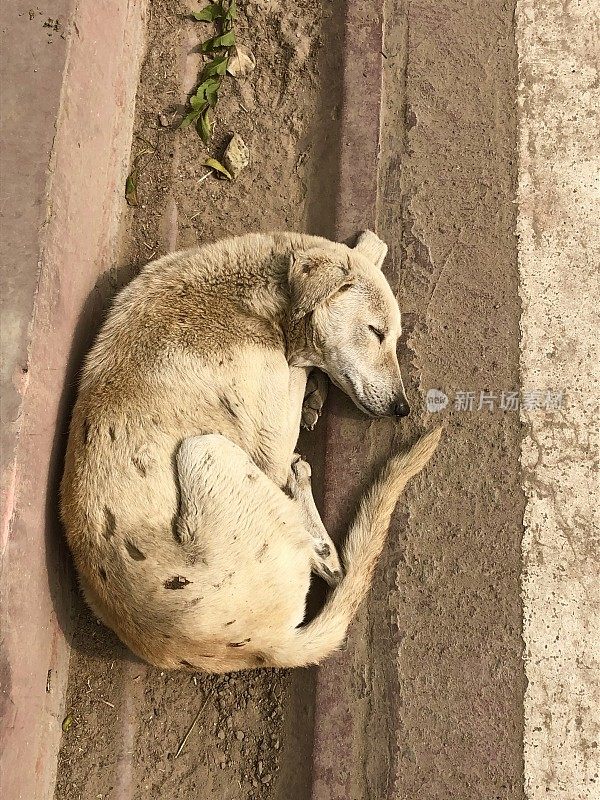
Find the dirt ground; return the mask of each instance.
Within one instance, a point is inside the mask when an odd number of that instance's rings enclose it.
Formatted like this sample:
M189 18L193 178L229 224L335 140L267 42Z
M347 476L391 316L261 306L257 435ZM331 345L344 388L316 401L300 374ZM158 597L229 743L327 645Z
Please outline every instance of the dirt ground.
M238 40L253 50L258 65L248 80L227 79L217 109L214 142L206 149L193 128L178 132L186 96L195 83L201 59L196 46L210 34L210 26L190 21L186 4L154 0L149 4L148 48L137 95L132 164L139 166L138 207L130 209L121 260L108 274L109 295L130 280L145 263L171 250L253 230L294 229L332 235L337 166L336 123L340 102L341 15L335 3L326 10L317 0L303 0L290 8L276 1L243 4L237 26ZM66 712L72 723L64 735L58 769L56 799L193 797L199 799L306 797L310 779L314 677L312 671L259 671L242 675L215 677L163 673L135 662L80 602L76 615ZM250 150L250 165L234 183L215 179L202 164L209 155L219 157L232 132L240 133ZM179 758L174 757L199 708L203 711ZM319 432L304 447L314 465Z

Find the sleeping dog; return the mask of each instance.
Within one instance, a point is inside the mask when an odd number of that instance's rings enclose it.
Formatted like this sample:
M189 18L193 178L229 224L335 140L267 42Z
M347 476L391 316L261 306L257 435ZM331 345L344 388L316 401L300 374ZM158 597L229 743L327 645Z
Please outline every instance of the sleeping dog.
M398 496L408 480L423 468L438 444L439 429L419 440L408 453L392 456L361 503L346 540L342 563L315 507L310 484L310 467L294 453L302 419L310 427L317 420L325 395L324 372L366 415L402 417L409 412L395 349L402 329L398 304L381 270L387 247L374 233L364 232L353 249L318 237L292 233L252 234L169 255L146 266L117 299L85 363L71 425L61 492L61 514L85 596L95 613L140 657L162 668L187 668L218 672L263 666L294 667L317 663L341 646L350 622L369 587ZM311 572L321 574L333 589L316 619L302 626Z

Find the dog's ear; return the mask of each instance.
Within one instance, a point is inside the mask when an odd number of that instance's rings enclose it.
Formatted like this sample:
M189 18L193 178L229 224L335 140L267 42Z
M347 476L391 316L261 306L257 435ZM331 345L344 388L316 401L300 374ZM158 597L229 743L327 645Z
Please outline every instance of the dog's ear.
M370 260L377 268L381 269L389 248L376 234L369 230L360 233L354 249Z
M293 319L297 320L311 312L320 304L331 298L334 294L352 285L353 277L348 261L333 257L325 251L320 249L312 249L307 251L298 251L291 254L289 271L288 275L291 295L291 307Z

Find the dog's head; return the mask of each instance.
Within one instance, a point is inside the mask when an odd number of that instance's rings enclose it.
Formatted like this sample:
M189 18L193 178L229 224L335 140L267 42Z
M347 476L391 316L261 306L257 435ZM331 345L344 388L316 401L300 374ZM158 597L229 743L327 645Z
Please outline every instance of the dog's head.
M347 394L362 411L373 416L406 416L409 412L397 356L397 346L401 331L400 312L395 298L381 270L388 248L373 232L362 233L353 249L340 245L306 250L292 254L289 273L292 316L297 321L306 320L307 360L327 373L333 382Z

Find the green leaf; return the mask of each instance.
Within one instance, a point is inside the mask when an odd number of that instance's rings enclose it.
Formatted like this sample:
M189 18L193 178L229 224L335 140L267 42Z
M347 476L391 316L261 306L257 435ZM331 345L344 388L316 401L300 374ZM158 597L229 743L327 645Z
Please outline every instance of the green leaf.
M217 57L205 65L202 72L201 78L203 81L210 77L217 75L221 76L225 75L229 57L226 55Z
M204 144L208 144L212 137L212 130L213 128L211 112L208 107L200 116L197 123L197 130Z
M225 20L231 20L233 21L237 19L237 7L236 0L231 0L229 7L224 17Z
M204 166L208 167L218 172L227 178L227 179L232 180L232 175L220 162L213 158L209 158L204 162Z
M194 111L202 112L208 104L213 105L212 99L219 88L220 84L220 79L209 78L198 86L195 94L190 97L190 104Z
M234 31L229 31L221 35L214 37L208 40L201 45L201 51L204 53L211 52L218 49L226 47L232 47L235 43L235 35Z
M63 719L62 725L62 729L64 733L67 733L72 726L73 722L73 718L70 714Z
M190 105L193 110L199 113L203 110L206 105L207 101L204 96L200 96L197 94L190 97Z
M126 180L125 193L125 198L129 206L134 207L138 205L137 189L137 185L139 174L136 168L128 176Z
M212 77L207 79L203 82L199 88L203 89L205 97L208 98L209 94L220 88L221 79Z
M187 114L182 121L179 126L180 129L184 129L197 120L202 110L194 110Z
M231 30L225 33L219 37L221 41L221 47L230 47L234 45L236 40L235 39L235 31Z
M218 95L219 85L217 82L216 85L213 84L206 89L206 99L209 105L214 108L216 106L218 99Z
M212 3L200 11L191 13L195 20L205 22L212 22L223 17L223 9L220 3Z

